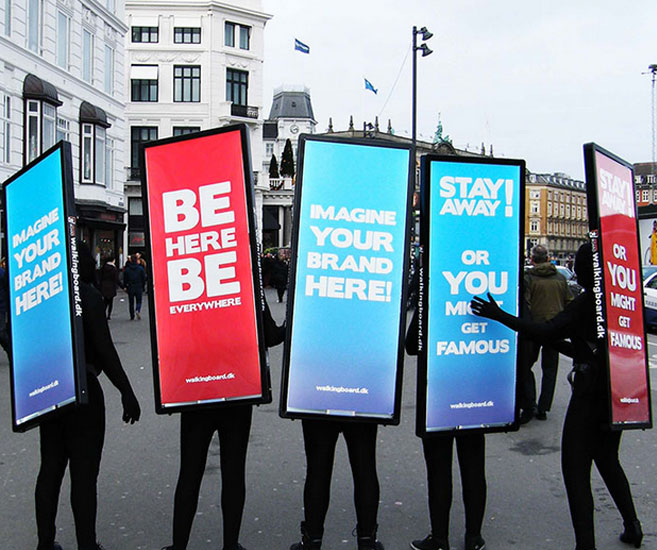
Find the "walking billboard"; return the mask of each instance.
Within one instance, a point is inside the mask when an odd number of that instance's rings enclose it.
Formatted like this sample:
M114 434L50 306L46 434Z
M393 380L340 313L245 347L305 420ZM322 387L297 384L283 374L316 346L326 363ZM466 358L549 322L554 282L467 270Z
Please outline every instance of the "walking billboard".
M283 417L333 418L367 420L387 424L399 423L407 274L410 234L410 207L414 163L409 148L375 140L356 140L308 136L300 136L299 174L296 183L292 254L287 311L287 335L285 347L280 412Z
M150 314L156 409L158 413L238 404L270 402L271 397L262 322L264 304L259 273L259 260L255 238L254 202L247 128L243 125L235 125L184 136L146 143L142 150L142 194L145 199L147 249L150 255L149 272Z
M69 142L60 142L5 182L3 186L3 203L5 214L3 222L4 242L4 255L7 259L6 283L9 290L10 362L13 430L22 431L35 426L44 419L87 401L82 328L82 315L75 234L76 223L74 206L71 149Z
M524 161L430 155L423 157L421 165L421 237L422 255L419 330L417 433L421 437L457 430L501 431L515 428L517 424L516 388L517 334L502 325L483 320L472 313L469 306L472 296L490 293L505 310L517 315L519 307L524 229Z
M593 248L594 272L594 287L598 344L604 352L600 354L609 374L610 422L612 429L644 428L652 426L647 347L645 331L643 294L633 171L632 165L593 143L584 145L590 235Z

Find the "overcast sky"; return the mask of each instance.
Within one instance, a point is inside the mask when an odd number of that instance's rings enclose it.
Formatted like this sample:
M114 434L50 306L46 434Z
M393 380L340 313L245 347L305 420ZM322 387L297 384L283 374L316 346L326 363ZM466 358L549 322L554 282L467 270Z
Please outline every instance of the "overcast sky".
M444 129L456 147L480 150L483 141L487 151L492 143L495 156L526 159L528 169L534 172L561 172L583 180L582 143L594 141L630 162L652 161L651 78L645 72L650 64L657 63L657 0L560 0L331 0L263 0L264 11L274 16L265 28L264 113L268 116L274 89L282 85L305 85L309 88L319 133L326 130L331 116L336 130L346 129L351 114L358 128L378 115L384 130L390 118L396 134L411 136L411 110L412 26L425 26L435 35L427 43L435 53L418 61L418 138L432 140L440 116ZM295 37L311 47L309 56L293 50ZM378 93L365 90L364 77L371 81Z

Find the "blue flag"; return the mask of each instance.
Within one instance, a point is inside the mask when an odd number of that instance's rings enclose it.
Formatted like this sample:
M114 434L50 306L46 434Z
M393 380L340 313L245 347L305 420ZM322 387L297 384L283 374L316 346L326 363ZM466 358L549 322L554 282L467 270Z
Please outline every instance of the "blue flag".
M305 54L309 54L310 50L309 46L307 45L295 38L294 46L295 50L299 51Z
M365 89L368 90L372 91L373 93L377 94L378 90L374 88L374 87L370 81L366 79L364 79L365 83Z

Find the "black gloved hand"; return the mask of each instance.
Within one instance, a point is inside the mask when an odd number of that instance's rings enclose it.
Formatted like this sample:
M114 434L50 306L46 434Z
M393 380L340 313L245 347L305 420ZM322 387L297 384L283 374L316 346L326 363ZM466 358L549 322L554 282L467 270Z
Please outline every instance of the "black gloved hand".
M472 310L475 315L495 320L500 320L502 317L502 311L490 293L487 293L488 301L487 301L475 296L472 300L470 304Z
M122 418L124 422L128 423L133 424L139 420L141 412L139 403L135 395L132 391L128 391L130 392L125 392L122 396L123 414Z

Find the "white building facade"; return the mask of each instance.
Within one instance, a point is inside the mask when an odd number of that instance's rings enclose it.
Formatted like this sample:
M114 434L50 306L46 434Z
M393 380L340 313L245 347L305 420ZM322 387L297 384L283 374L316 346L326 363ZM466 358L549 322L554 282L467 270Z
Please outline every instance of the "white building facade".
M263 12L261 0L234 0L228 3L211 0L126 0L126 19L129 29L125 42L127 82L126 137L128 145L126 195L128 203L128 249L131 253L144 251L144 230L143 205L140 186L139 145L145 142L238 123L246 123L250 131L251 152L256 194L256 217L261 232L262 192L267 187L267 180L261 176L262 158L264 27L271 17Z
M6 179L62 139L71 142L76 206L79 222L80 235L96 253L98 260L103 254L120 259L123 252L125 202L124 197L124 98L123 41L127 28L123 21L123 0L0 0L0 181Z
M315 134L317 125L312 108L309 88L301 86L284 86L274 90L272 105L268 119L264 122L263 133L264 152L263 171L269 182L263 198L263 248L290 246L292 221L292 212L294 193L294 179L281 177L277 178L269 178L269 171L272 155L276 157L280 169L285 144L288 138L291 142L295 167L297 167L298 139L301 134Z

